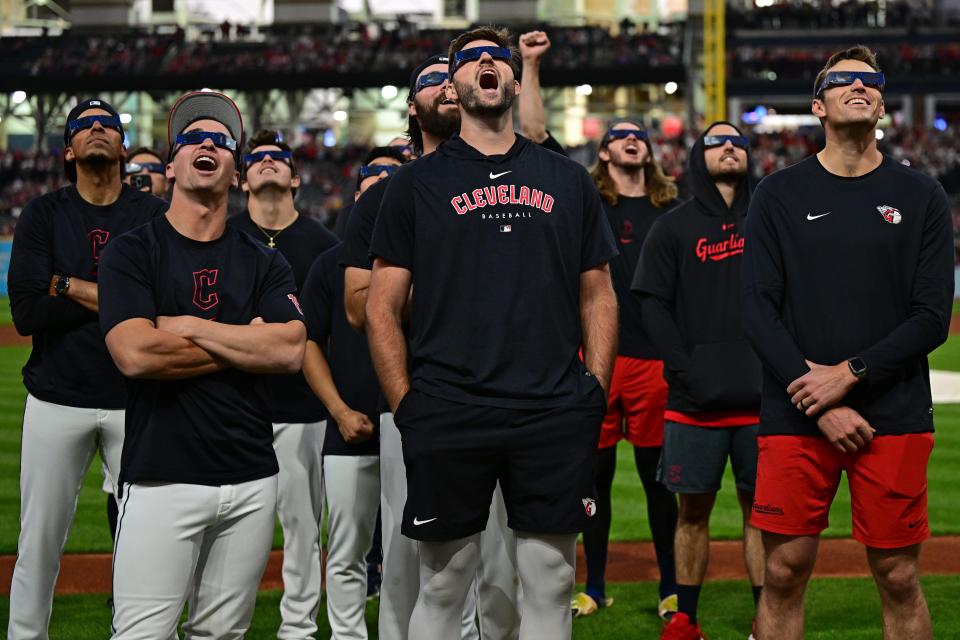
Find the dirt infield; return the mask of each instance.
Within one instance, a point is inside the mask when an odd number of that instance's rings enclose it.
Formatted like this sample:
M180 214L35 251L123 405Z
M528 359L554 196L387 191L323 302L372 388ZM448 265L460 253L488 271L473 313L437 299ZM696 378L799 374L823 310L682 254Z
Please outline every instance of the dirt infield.
M11 325L0 325L0 346L6 346L31 345L31 338L28 336L22 336L18 334L15 328Z
M64 556L56 589L57 594L110 593L111 557L107 554L69 554ZM609 550L607 578L609 582L653 581L657 579L657 568L652 543L612 543ZM821 577L852 577L869 575L863 547L851 539L831 539L822 541L814 575ZM924 574L960 574L960 536L934 537L924 545L922 559ZM735 579L745 578L742 559L741 543L736 541L711 542L708 580ZM271 555L260 589L282 589L281 574L282 552L274 551ZM0 595L8 595L15 557L0 555ZM585 566L582 549L578 547L577 580L582 583L585 578Z

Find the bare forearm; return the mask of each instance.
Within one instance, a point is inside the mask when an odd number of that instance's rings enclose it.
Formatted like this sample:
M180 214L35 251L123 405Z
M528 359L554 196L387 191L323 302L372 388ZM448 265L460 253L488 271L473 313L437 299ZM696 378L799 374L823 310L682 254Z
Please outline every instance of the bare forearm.
M523 60L523 83L519 99L519 112L522 133L535 142L542 143L547 137L546 128L545 111L542 99L539 72L540 61Z
M70 279L70 286L65 295L70 299L92 312L98 313L98 288L96 283L72 277Z
M407 369L407 351L399 313L383 309L368 309L367 320L367 332L373 363L384 394L392 410L395 410L400 401L410 387L409 376Z
M190 332L186 337L215 356L222 359L234 367L252 373L296 373L301 369L305 345L305 327L301 322L283 323L265 323L245 325L233 325L198 319L190 325Z
M303 363L303 373L312 391L321 401L334 419L349 409L348 405L344 402L337 389L328 362L318 344L311 340L307 340Z
M107 337L107 345L114 360L121 372L128 377L169 380L184 379L212 373L225 368L226 364L192 342L168 332L149 327L136 328L135 335L128 332L125 338L111 332Z
M597 377L604 389L608 389L613 370L618 344L618 308L615 294L611 286L609 291L597 291L581 301L581 319L584 362L588 370Z

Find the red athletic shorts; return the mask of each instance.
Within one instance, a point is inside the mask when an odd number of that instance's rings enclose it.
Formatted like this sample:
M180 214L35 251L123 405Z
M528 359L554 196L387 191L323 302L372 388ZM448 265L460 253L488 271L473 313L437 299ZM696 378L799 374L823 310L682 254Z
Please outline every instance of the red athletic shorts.
M758 437L759 456L756 488L751 523L760 530L787 535L815 535L827 528L829 510L839 484L842 470L847 472L851 501L853 537L869 547L884 549L900 548L919 543L930 536L927 515L927 465L934 441L932 433L877 436L865 449L849 454L840 453L825 438L814 436L775 435Z
M663 376L663 364L661 360L650 360L617 356L610 386L607 412L603 422L599 443L601 449L616 445L618 441L625 438L636 447L659 447L663 445L664 421L668 388Z

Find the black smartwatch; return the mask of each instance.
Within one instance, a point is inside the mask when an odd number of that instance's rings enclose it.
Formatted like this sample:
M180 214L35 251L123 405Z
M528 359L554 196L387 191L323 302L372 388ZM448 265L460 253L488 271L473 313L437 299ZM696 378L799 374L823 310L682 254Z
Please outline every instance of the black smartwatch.
M859 381L866 377L867 371L865 362L859 357L854 357L847 360L848 365L851 372Z
M60 275L57 279L54 285L54 290L57 296L61 296L65 295L68 291L70 286L70 277L65 275Z

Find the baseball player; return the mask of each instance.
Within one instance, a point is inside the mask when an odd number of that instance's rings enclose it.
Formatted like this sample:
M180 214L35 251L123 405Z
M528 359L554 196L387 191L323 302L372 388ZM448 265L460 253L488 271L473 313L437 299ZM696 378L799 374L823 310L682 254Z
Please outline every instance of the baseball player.
M317 631L316 619L320 604L322 576L321 544L319 523L322 517L324 491L321 458L327 415L326 409L309 388L301 372L293 374L268 376L265 382L274 437L273 441L279 465L277 511L283 531L284 548L282 569L284 589L280 604L281 624L277 634L278 640L300 640L314 636ZM310 266L319 254L337 243L336 237L318 221L300 215L294 205L294 196L300 181L290 147L272 130L262 130L249 137L242 160L241 188L248 194L247 211L228 218L229 224L269 248L278 250L291 266L298 290L302 290Z
M620 308L619 346L596 461L596 476L598 495L598 514L584 531L584 549L587 565L586 590L575 597L572 604L574 616L589 615L614 603L606 596L604 579L611 518L611 493L616 464L616 444L625 437L633 446L635 463L647 498L647 512L660 572L658 613L664 620L677 611L676 586L673 549L678 510L675 496L656 478L662 448L667 390L658 348L642 326L640 300L629 290L646 234L655 221L677 202L677 188L672 178L666 177L654 156L652 144L642 123L634 120L614 121L602 137L597 162L591 174L604 202L604 209L614 236L618 241L620 253L609 265Z
M355 202L368 187L383 178L389 176L391 170L383 167L398 166L407 161L407 157L399 146L375 147L369 151L358 173L357 186L353 200L338 211L335 220L334 233L337 238L343 238L346 232L347 224Z
M166 202L123 185L120 178L125 157L123 128L116 110L102 99L83 100L69 112L64 130L64 170L72 185L34 199L23 210L15 232L7 282L13 320L19 334L33 336L33 348L22 373L28 393L23 418L20 482L20 535L10 594L10 616L6 636L12 640L46 638L60 559L86 471L96 450L106 464L108 483L112 486L119 473L124 431L125 385L104 344L98 325L99 299L97 285L101 250L119 235L151 220L165 210Z
M709 520L728 458L733 470L744 526L744 559L756 603L763 583L762 551L758 531L748 524L756 477L756 440L760 395L760 364L742 331L742 311L735 295L740 286L744 220L750 197L748 140L729 123L714 123L697 139L691 150L687 178L693 198L655 220L644 241L632 289L640 295L642 324L664 359L664 374L669 384L659 478L669 490L678 493L680 506L675 539L675 552L678 610L663 631L662 640L700 640L702 636L697 614L699 595L708 564Z
M511 107L519 88L517 63L506 32L483 27L459 36L450 46L449 73L460 101L461 133L430 154L400 169L388 184L370 248L375 261L366 312L368 333L374 365L401 434L408 488L401 532L419 541L420 592L410 622L409 637L451 638L459 632L462 609L480 565L480 533L486 526L494 490L499 481L516 539L517 567L522 587L520 638L570 638L569 598L573 584L576 535L595 508L590 465L606 403L604 389L612 369L616 338L616 300L606 262L617 253L595 189L583 168L514 134ZM412 288L409 353L401 322ZM577 355L582 343L587 367Z
M368 637L364 616L368 574L365 556L373 541L379 505L379 432L374 426L378 415L379 390L364 336L350 329L343 311L343 280L336 249L330 249L314 262L303 289L302 299L308 331L308 339L304 361L304 374L312 390L328 409L330 417L322 451L325 492L328 508L327 609L334 639ZM389 147L378 147L371 150L358 173L356 197L377 181L384 179L403 162L401 152Z
M302 295L308 330L308 341L303 370L314 391L328 408L331 416L323 450L323 465L328 509L327 610L333 639L367 638L365 618L367 567L365 556L373 541L380 498L378 417L379 389L370 359L365 337L350 328L343 311L343 278L338 262L338 248L332 248L320 256L311 269Z
M406 637L409 617L414 605L419 587L415 542L400 534L400 511L406 499L406 483L399 435L388 407L383 404L381 415L381 475L382 511L391 511L385 516L382 512L384 560L379 624L381 637ZM478 613L479 627L485 638L515 638L519 631L519 614L516 603L520 597L517 580L514 538L506 523L507 516L499 485L491 506L489 527L481 538L481 555L483 559L474 589L469 595L464 609L462 637L466 640L477 637L478 631L474 623L474 610ZM408 134L416 155L426 155L459 130L460 114L455 96L448 86L446 56L433 56L415 69L411 76L408 100ZM388 181L384 180L371 186L357 202L347 229L341 263L345 268L345 310L350 325L361 332L365 327L365 305L372 265L369 255L370 240ZM521 93L521 102L531 99Z
M145 190L160 198L164 198L169 188L169 184L166 175L166 164L158 152L145 147L141 147L128 153L124 180L126 184L131 184L131 179L135 176L149 176L150 188Z
M872 50L859 45L833 54L816 76L811 112L822 121L826 144L820 152L761 181L749 210L745 262L745 328L763 363L763 395L756 494L751 522L763 531L767 576L758 614L758 640L798 640L803 637L804 592L815 562L820 532L828 526L828 512L844 469L852 501L853 537L866 546L867 559L880 594L884 639L932 639L931 621L919 579L920 543L929 536L926 470L933 443L933 415L927 354L947 339L954 288L951 214L943 187L935 180L884 156L876 146L876 124L884 114L884 79Z
M237 185L243 128L239 110L227 96L211 91L184 94L170 112L168 177L174 181L170 211L110 244L102 260L100 285L104 295L100 321L110 354L128 380L127 429L120 480L121 513L115 548L113 639L170 638L175 632L185 600L189 602L189 616L183 627L187 637L243 638L252 618L258 586L272 545L278 481L269 400L263 373L296 373L301 367L306 333L295 292L294 274L284 257L226 223L228 189Z

